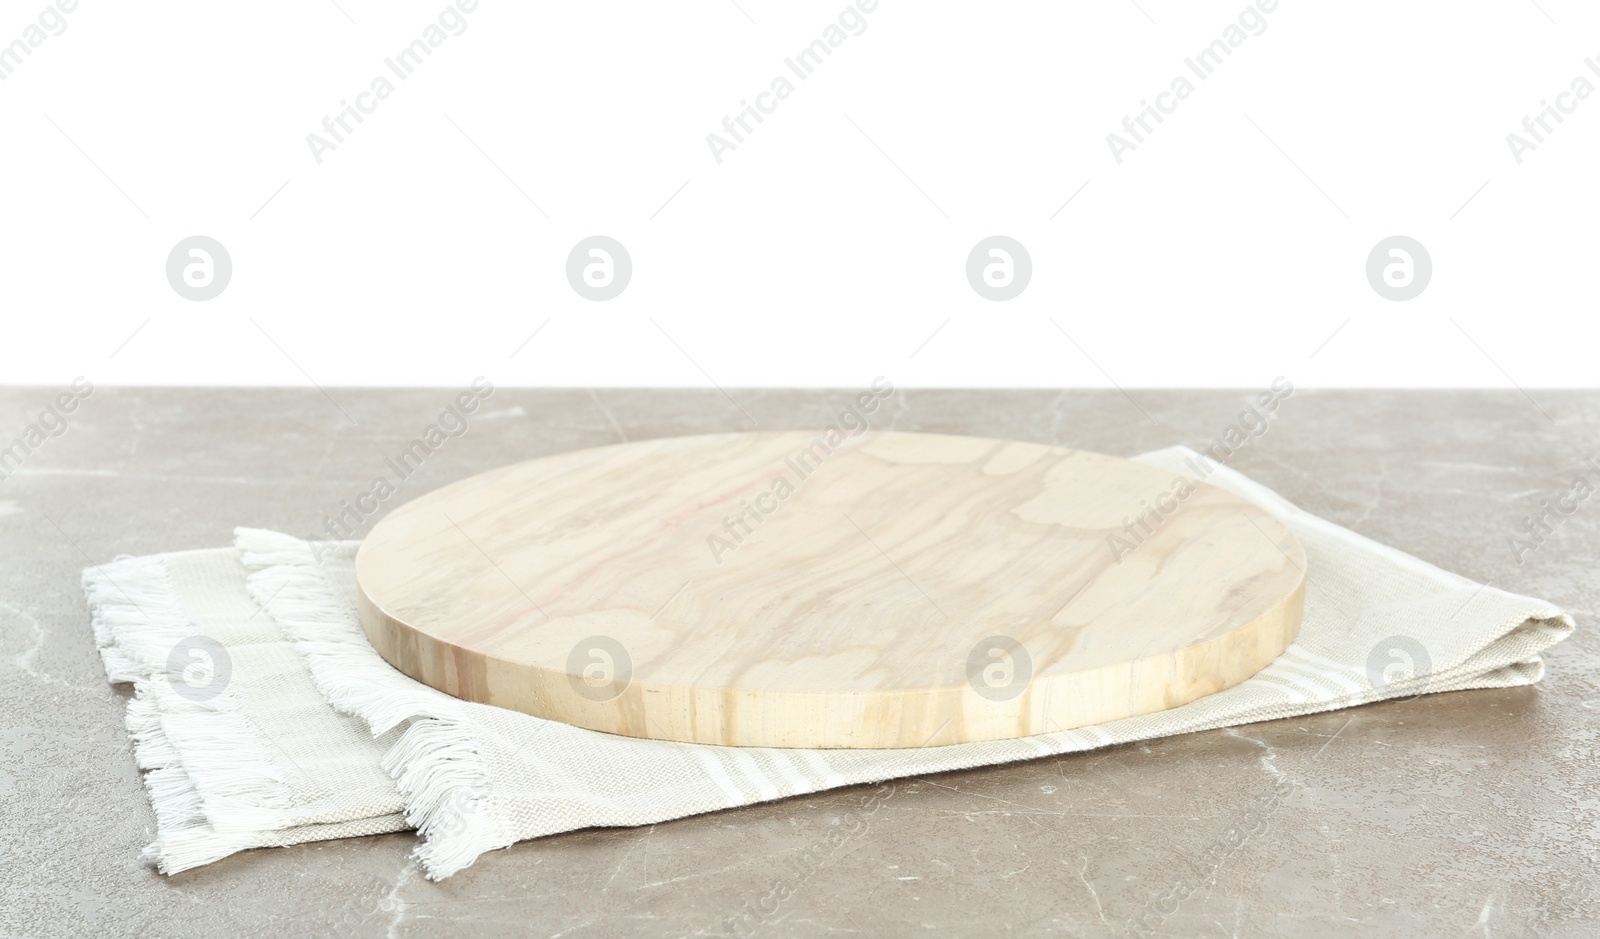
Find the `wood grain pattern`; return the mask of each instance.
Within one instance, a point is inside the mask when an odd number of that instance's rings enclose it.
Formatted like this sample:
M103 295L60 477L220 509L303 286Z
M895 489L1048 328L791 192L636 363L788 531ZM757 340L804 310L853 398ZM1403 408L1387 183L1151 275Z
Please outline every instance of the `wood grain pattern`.
M629 736L742 746L895 748L1025 736L1171 708L1244 681L1281 653L1298 632L1304 591L1305 554L1294 536L1266 511L1220 489L1105 455L1026 443L931 434L835 432L824 439L813 433L728 434L655 440L572 452L508 466L445 487L400 507L376 526L356 557L362 623L375 648L400 671L458 697Z

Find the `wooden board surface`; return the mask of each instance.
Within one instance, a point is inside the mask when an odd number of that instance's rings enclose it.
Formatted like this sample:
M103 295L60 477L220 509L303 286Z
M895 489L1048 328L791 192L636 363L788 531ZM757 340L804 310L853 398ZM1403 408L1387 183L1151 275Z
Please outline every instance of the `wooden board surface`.
M1295 537L1268 513L1235 495L1154 468L1094 453L990 439L929 434L836 432L825 440L810 432L727 434L654 440L565 453L497 469L430 493L400 507L374 527L356 556L362 624L379 654L404 673L453 695L611 733L712 744L791 747L912 747L1033 735L1170 708L1242 682L1283 652L1299 630L1306 558Z

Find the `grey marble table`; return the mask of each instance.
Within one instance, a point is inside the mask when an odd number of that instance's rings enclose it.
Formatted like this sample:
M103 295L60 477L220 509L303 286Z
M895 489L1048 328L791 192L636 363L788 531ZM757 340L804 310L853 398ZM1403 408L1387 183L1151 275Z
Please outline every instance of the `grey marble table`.
M995 935L1131 936L1140 922L1167 936L1594 936L1600 928L1600 642L1592 630L1600 581L1600 498L1586 503L1519 560L1512 538L1581 476L1600 484L1600 392L1295 392L1269 431L1239 451L1230 464L1329 519L1467 576L1560 603L1578 619L1579 633L1549 654L1547 679L1535 688L1435 695L1008 766L900 781L867 830L813 866L802 862L861 794L847 789L636 829L575 832L494 852L443 884L425 882L409 857L410 833L249 852L166 879L137 861L154 823L120 725L128 691L106 685L87 628L79 570L117 556L226 544L241 523L306 535L360 494L454 396L454 390L98 389L0 483L0 936L477 935L494 932L575 937L717 935L724 917L786 897L757 934L778 936ZM464 435L446 440L385 507L508 461L628 439L730 430L820 428L852 391L496 390ZM1127 455L1176 443L1205 444L1236 419L1245 392L923 391L902 391L875 427L999 436ZM0 447L39 415L61 389L0 388ZM1248 816L1255 835L1218 852ZM1269 800L1278 773L1294 784L1280 804Z

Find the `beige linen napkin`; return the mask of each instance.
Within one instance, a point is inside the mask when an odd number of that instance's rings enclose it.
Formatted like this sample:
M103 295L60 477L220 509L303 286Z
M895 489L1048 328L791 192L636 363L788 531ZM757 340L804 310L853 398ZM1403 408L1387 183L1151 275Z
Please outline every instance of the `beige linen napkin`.
M224 548L124 559L83 572L95 638L110 681L135 684L125 720L157 821L157 836L143 854L166 874L214 861L242 849L406 830L402 799L379 763L399 735L375 738L362 721L334 712L315 688L304 659L247 592L245 568L237 549Z
M488 851L530 838L592 826L640 825L836 787L1093 749L1106 745L1317 712L1418 693L1531 684L1543 676L1540 653L1572 632L1572 618L1549 603L1472 582L1304 512L1261 485L1180 446L1135 457L1139 462L1220 486L1252 500L1283 520L1306 549L1309 583L1301 632L1292 647L1262 672L1233 688L1168 711L1028 738L906 750L809 750L720 747L642 740L599 733L451 697L405 677L377 656L359 628L353 596L355 542L316 545L274 532L240 528L236 548L123 560L84 572L98 639L111 680L136 683L128 719L158 819L158 836L146 855L168 874L247 848L416 827L424 838L416 852L430 879L448 877ZM219 684L217 659L231 674Z

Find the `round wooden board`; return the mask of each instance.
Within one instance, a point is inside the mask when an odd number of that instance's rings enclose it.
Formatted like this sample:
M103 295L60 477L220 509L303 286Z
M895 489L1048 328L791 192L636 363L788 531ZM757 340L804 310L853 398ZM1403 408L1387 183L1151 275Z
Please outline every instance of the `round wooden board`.
M1284 651L1299 630L1306 558L1294 535L1266 511L1231 493L1166 471L1094 453L992 439L913 433L834 432L826 440L813 433L741 433L652 440L559 454L494 470L429 493L393 511L365 539L356 558L362 626L380 654L402 672L450 694L592 729L639 737L739 746L900 748L1034 735L1167 709L1240 683Z

